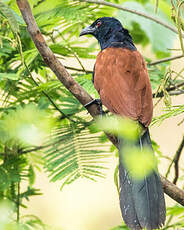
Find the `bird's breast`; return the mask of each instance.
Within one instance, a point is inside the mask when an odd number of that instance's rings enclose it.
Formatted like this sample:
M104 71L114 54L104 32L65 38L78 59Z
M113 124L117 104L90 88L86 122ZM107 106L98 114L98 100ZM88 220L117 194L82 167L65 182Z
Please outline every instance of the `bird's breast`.
M153 108L151 87L149 78L145 62L141 55L138 51L133 51L126 48L116 48L107 48L101 51L97 56L94 72L94 85L100 96L102 103L107 107L109 111L139 121L146 126L150 124L152 117Z

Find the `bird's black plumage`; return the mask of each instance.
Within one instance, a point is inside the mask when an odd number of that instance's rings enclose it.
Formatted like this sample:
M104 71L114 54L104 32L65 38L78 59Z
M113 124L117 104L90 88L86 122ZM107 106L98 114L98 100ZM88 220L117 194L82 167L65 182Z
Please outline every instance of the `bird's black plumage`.
M81 32L80 36L87 34L92 34L99 42L102 50L108 47L125 47L130 49L131 50L136 50L136 48L133 43L132 38L129 33L127 29L123 28L121 24L117 19L110 17L104 17L96 20L91 26L87 27Z
M128 31L121 24L117 19L110 17L104 17L98 19L91 25L82 30L80 35L91 34L97 39L101 47L101 51L98 55L94 69L93 78L95 87L99 93L102 103L113 113L138 121L145 129L144 134L140 136L139 140L136 144L140 148L147 147L153 152L151 141L148 128L152 118L153 107L151 87L145 62L133 43L132 38ZM120 140L119 150L120 154L119 169L120 202L120 206L123 218L128 227L129 227L133 230L139 230L145 228L149 230L155 229L160 227L164 224L165 218L165 203L163 191L159 176L156 169L149 174L140 179L133 178L123 159L124 159L124 154L127 154L125 150L124 140Z

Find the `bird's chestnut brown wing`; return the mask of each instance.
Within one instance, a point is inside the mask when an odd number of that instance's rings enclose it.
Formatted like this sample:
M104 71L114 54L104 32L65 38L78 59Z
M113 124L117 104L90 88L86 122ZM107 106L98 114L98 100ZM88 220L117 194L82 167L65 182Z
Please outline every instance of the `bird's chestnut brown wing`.
M94 85L100 96L102 102L107 108L111 112L123 116L128 117L134 120L137 120L141 123L146 127L149 125L152 119L153 108L152 95L151 87L147 69L143 58L138 51L132 51L128 49L124 48L106 48L98 54L95 66Z

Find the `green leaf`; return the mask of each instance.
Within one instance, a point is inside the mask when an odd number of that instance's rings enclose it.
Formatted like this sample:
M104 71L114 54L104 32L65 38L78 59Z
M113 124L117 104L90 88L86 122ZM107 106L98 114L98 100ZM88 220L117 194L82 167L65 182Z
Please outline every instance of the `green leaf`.
M179 215L184 214L184 207L182 206L181 206L176 205L172 207L168 207L167 210L168 215L172 215L176 216Z
M157 163L156 159L153 154L151 150L147 148L139 149L141 148L131 146L127 145L129 146L125 146L122 148L121 157L128 171L132 177L133 178L137 180L140 180L149 175L152 171L156 169L156 163Z
M0 2L0 14L7 19L10 25L12 30L14 31L12 32L18 33L19 31L19 25L17 21L17 16L16 18L14 11L13 13L13 9L12 11L9 6L5 4L1 1Z
M7 79L14 80L18 80L19 78L19 76L15 73L0 73L0 80Z
M128 28L130 31L133 37L133 39L137 37L137 33L142 33L141 31L143 31L149 41L149 44L151 44L153 52L158 56L156 57L163 57L168 56L171 52L167 49L171 49L173 46L174 39L176 38L176 34L175 33L160 25L150 20L140 16L130 13L122 11L121 10L118 14L118 19L123 23L124 27ZM142 12L140 13L148 14L170 25L172 25L167 15L165 15L160 9L157 14L156 16L154 13L154 5L153 5L149 3L143 5L137 2L126 1L122 6L127 7L133 10L137 9L136 10ZM145 36L144 36L143 43L140 39L138 42L143 44L144 46L145 44ZM139 26L141 30L140 32L139 27L138 29Z
M168 64L164 64L166 63L157 65L151 66L150 67L148 63L148 65L149 79L150 77L151 85L153 90L157 89L158 87L161 83L161 82L164 78L166 72L166 68Z
M35 180L35 174L34 169L32 165L30 165L28 171L29 184L32 185L34 184Z
M8 188L9 184L9 179L8 174L4 168L2 167L0 167L0 185L1 183L0 190L2 191Z
M138 139L139 133L141 129L137 123L129 119L118 116L113 115L108 117L99 118L96 123L99 128L108 133L112 133L113 134L124 138L128 140L134 141Z
M177 106L173 106L166 108L165 109L165 110L164 114L161 115L153 118L152 123L153 126L156 123L161 124L164 120L172 117L177 116L183 113L184 113L184 105L175 105Z
M33 215L24 215L23 217L22 215L21 222L20 224L19 222L19 226L18 230L34 230L32 229L40 230L44 230L51 229L46 227L46 226L37 216Z
M3 119L0 124L1 124L2 128L0 134L0 135L4 136L5 142L11 141L16 142L17 145L24 145L22 146L31 145L40 145L42 141L43 141L50 131L53 126L54 122L54 120L50 118L49 113L43 110L40 110L35 106L33 104L29 104L23 108L19 106L19 109L12 111L7 115L5 115Z
M49 177L51 177L51 181L63 180L62 184L61 189L66 185L76 180L80 177L85 177L90 179L95 180L95 177L104 177L102 170L106 169L103 164L105 163L101 160L111 155L107 154L107 149L102 150L100 149L101 145L98 140L99 135L90 133L87 127L82 124L78 123L79 124L69 124L62 127L56 131L50 142L51 144L45 156L46 164L46 168L49 173Z
M121 225L123 226L119 226L109 229L112 230L131 230L125 225Z
M89 94L94 96L95 98L99 98L99 95L94 87L94 85L92 81L92 74L83 74L85 75L80 75L74 79L89 93Z

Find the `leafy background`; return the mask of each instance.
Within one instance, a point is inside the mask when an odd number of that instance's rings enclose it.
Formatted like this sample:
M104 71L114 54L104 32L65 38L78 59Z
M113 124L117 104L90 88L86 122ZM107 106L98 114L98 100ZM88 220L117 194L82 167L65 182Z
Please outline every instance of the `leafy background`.
M95 129L92 120L81 105L62 85L45 65L29 36L24 22L14 0L1 0L0 5L0 90L1 97L0 106L0 195L1 203L0 208L7 218L0 220L0 229L52 229L58 225L60 229L69 229L70 222L77 216L80 220L73 220L75 229L110 229L114 230L127 229L122 222L118 208L118 197L113 180L114 169L116 179L117 150L108 141L104 134ZM97 18L104 16L116 16L130 32L135 42L148 62L173 55L177 52L181 53L179 41L176 45L177 34L145 18L112 8L78 1L62 0L29 0L32 10L39 27L50 48L65 65L75 79L94 97L98 97L91 81L91 74L96 55L99 49L97 42L90 38L79 38L80 30ZM174 63L164 62L157 65L148 65L151 82L155 96L163 95L154 100L157 114L153 120L152 130L154 147L162 169L162 174L167 174L172 181L173 175L174 156L183 135L183 105L181 101L183 90L183 65L177 68ZM155 17L176 28L175 23L176 19L171 8L171 2L166 0L148 1L143 0L131 1L114 0L113 2ZM183 207L168 202L168 220L164 229L180 228L184 225L183 214ZM178 185L183 186L183 169L181 163ZM106 193L112 207L110 209L102 198ZM56 189L61 198L56 201L52 199L55 195ZM37 213L32 207L35 203L41 211ZM179 123L178 134L173 134L173 130ZM65 214L73 209L72 215L68 215L68 219L64 219ZM176 86L170 95L166 89ZM111 181L110 186L107 180L102 179L106 176ZM175 11L179 1L174 1ZM100 205L94 206L95 198ZM64 211L59 210L57 206L62 206ZM82 200L88 206L82 206ZM77 215L80 206L81 215ZM164 121L163 126L157 126ZM41 201L45 196L47 201ZM47 209L48 217L44 214ZM164 133L159 135L160 129ZM52 183L48 183L47 176ZM48 219L52 220L48 226ZM43 185L44 180L48 186ZM160 141L165 137L165 142ZM72 198L76 194L77 199ZM98 206L103 206L103 210Z

